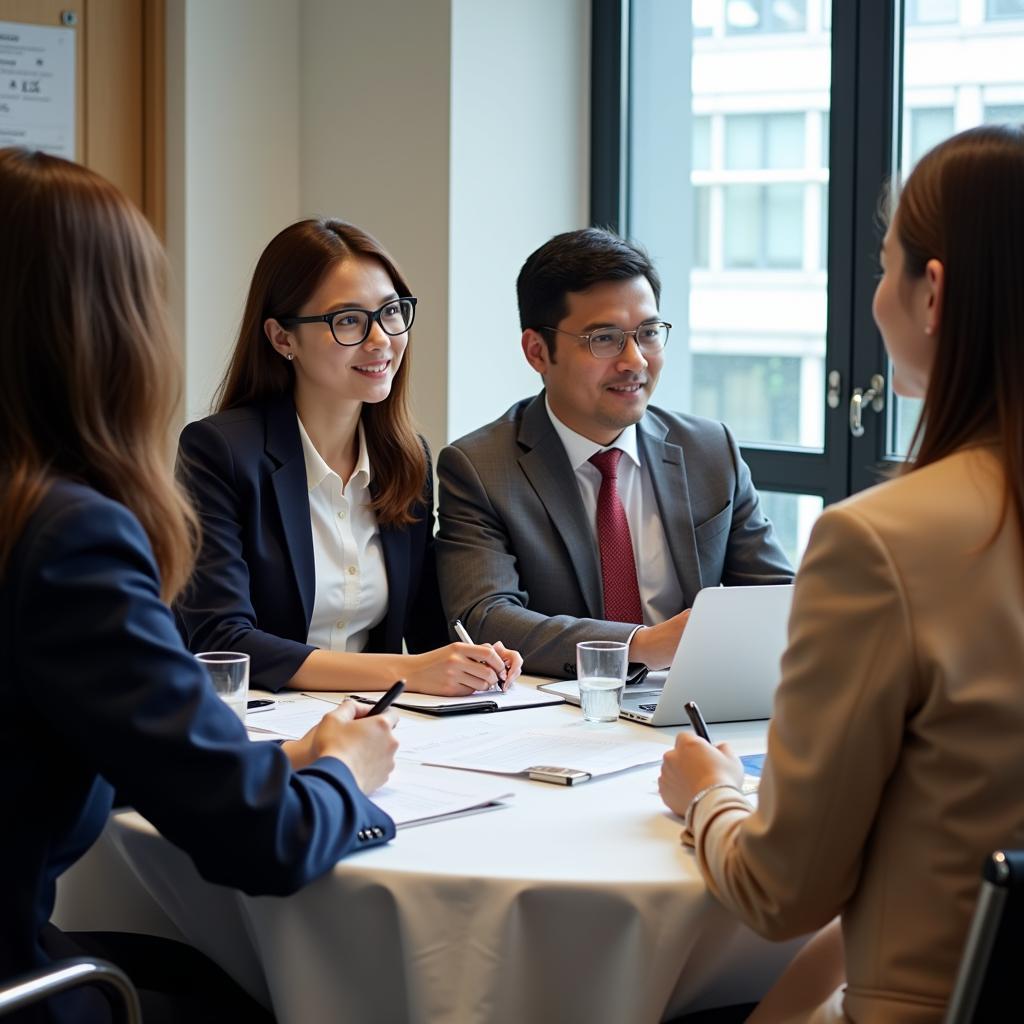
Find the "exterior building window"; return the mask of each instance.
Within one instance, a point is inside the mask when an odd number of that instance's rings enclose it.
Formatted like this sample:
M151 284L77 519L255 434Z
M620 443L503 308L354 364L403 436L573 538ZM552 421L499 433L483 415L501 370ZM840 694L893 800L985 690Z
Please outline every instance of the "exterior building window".
M725 34L737 34L802 32L806 30L806 0L726 0L725 17Z
M986 16L988 20L1017 19L1024 19L1024 0L986 0Z
M697 186L692 189L693 195L693 267L697 269L709 269L710 263L711 211L710 213L711 189L706 186Z
M1004 124L1020 126L1024 126L1024 104L988 104L985 106L984 119L985 124Z
M911 0L908 13L910 25L947 24L959 22L959 0Z
M730 170L753 169L785 169L798 168L804 166L804 113L765 115L730 115L725 118L725 167Z
M919 108L909 110L910 134L909 167L916 163L928 150L954 133L954 112L952 108Z

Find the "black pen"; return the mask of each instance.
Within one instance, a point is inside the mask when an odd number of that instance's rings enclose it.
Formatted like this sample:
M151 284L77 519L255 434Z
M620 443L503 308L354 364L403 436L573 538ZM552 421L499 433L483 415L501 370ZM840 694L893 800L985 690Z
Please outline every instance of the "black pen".
M388 709L393 702L401 695L405 688L405 680L398 680L390 687L378 701L374 704L365 717L371 717L379 714Z
M704 719L697 704L693 701L689 701L684 704L684 708L690 721L692 727L697 736L708 742L712 742Z

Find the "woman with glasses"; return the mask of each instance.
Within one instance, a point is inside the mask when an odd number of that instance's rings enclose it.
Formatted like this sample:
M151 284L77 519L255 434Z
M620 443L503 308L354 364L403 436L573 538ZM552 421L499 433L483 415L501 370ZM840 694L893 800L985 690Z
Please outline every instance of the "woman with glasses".
M663 762L662 797L681 816L709 890L757 931L779 940L825 927L807 946L749 1021L878 1022L937 1024L944 1016L979 888L982 861L997 849L1024 846L1024 402L1024 129L985 126L956 135L922 157L905 184L882 247L882 276L874 297L874 316L892 361L895 392L925 400L908 462L898 477L826 510L816 524L798 575L757 811L738 792L744 769L729 749L682 734Z
M0 979L3 983L65 956L101 956L123 968L139 988L145 1021L234 1022L269 1021L273 1018L193 948L166 939L113 933L63 933L50 923L57 879L100 836L116 790L188 856L207 880L258 894L286 894L325 873L346 853L393 838L394 823L365 796L387 781L397 745L387 716L360 717L348 701L302 739L283 744L251 743L239 718L218 698L203 667L183 646L168 604L187 578L194 558L196 520L166 460L166 437L179 399L176 363L164 307L164 254L144 218L113 185L83 167L27 149L0 149L0 632L0 758L4 835L0 848ZM17 1020L95 1024L112 1020L106 1000L95 989L48 999L45 1007L16 1014Z
M283 230L267 245L255 269L234 353L219 392L216 414L185 427L179 443L179 473L193 496L201 520L203 541L195 573L176 607L191 650L238 650L251 654L253 686L266 689L383 690L401 677L413 691L456 696L511 683L521 671L521 657L501 645L450 643L438 593L434 559L433 484L428 451L412 427L408 398L410 334L417 302L392 259L375 239L351 224L329 219L300 221Z

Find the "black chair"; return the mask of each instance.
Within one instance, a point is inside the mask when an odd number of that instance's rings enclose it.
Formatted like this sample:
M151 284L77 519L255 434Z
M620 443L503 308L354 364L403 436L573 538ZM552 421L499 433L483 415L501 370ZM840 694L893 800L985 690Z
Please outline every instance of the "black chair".
M945 1019L945 1024L969 1024L1015 1018L1020 1006L1019 983L1021 951L1024 947L1024 850L995 852L985 863L979 897L971 923Z
M129 978L115 965L105 960L90 958L77 958L57 961L49 967L20 976L0 988L0 1017L21 1009L57 994L82 985L96 984L109 991L115 997L112 1001L116 1020L118 1013L125 1024L141 1024L142 1018L137 993Z

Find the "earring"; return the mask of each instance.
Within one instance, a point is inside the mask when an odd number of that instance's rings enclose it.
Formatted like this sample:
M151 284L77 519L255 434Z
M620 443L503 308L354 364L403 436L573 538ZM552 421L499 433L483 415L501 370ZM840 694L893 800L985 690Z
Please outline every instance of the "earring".
M294 358L294 353L290 353L285 354L288 361L292 361Z

